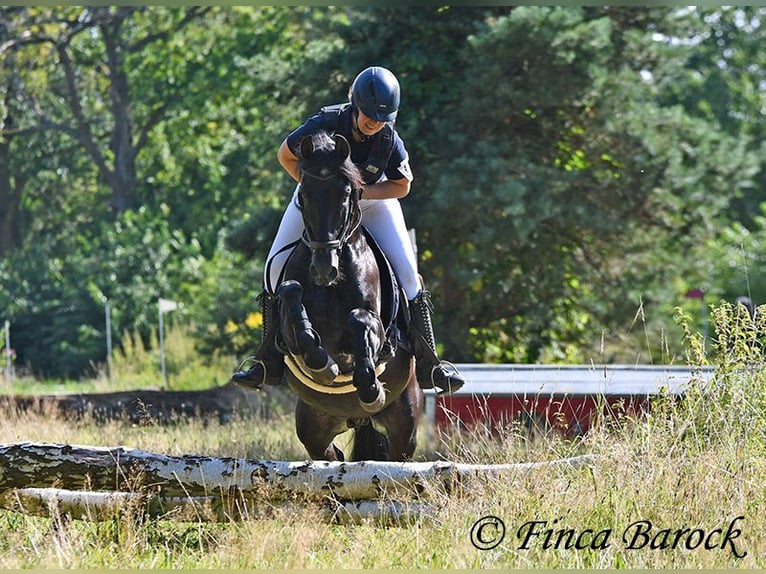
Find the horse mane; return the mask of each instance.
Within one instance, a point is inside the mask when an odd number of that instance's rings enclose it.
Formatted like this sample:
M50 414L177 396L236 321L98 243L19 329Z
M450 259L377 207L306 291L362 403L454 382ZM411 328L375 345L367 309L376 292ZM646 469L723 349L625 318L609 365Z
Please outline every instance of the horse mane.
M354 190L360 190L364 185L364 181L360 171L356 165L352 162L350 156L344 159L335 166L339 159L338 155L335 152L335 139L326 131L320 130L308 136L312 139L314 152L308 160L304 159L298 153L300 170L304 169L309 161L320 156L322 161L325 165L331 163L329 160L332 158L332 167L335 167L340 171L341 175L347 179Z

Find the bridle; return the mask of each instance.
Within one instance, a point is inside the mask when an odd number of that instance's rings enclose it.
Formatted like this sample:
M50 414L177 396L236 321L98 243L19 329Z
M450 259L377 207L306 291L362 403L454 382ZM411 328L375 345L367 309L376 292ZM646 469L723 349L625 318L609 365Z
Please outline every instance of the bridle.
M345 220L338 239L326 241L317 241L312 239L309 235L308 228L305 227L300 240L313 252L335 250L340 251L360 225L362 216L358 201L354 201L352 204L353 209L349 211L347 218ZM338 175L332 174L325 176L314 174L306 170L301 170L301 185L305 177L321 181L328 181L332 179L338 179ZM299 209L303 212L303 206L299 203Z

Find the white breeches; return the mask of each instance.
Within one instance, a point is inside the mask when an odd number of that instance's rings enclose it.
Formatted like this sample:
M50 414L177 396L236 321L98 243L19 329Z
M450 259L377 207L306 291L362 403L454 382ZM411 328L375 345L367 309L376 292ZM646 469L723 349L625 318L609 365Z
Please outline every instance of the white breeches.
M362 223L375 239L389 260L395 274L408 299L412 300L420 291L416 259L398 199L374 200L361 199L360 204L362 212ZM282 271L295 245L300 239L304 229L301 212L297 205L297 187L285 210L277 233L267 258L264 276L264 287L269 292L273 294L282 280Z

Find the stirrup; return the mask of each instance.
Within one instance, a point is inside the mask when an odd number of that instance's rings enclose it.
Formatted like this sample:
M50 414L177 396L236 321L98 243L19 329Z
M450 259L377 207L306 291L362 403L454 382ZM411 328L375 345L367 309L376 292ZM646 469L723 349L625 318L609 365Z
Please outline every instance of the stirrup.
M441 360L431 367L431 384L432 384L437 396L448 395L458 390L464 386L465 382L462 378L458 369L453 363L445 360ZM445 372L448 384L448 388L444 388L436 384L435 378L434 374L436 370L441 368ZM445 367L446 364L458 378L456 380ZM449 384L450 379L454 381L454 384Z
M265 362L261 359L254 356L250 356L242 361L235 372L231 377L231 379L235 384L249 388L260 389L265 385L268 377L268 374ZM259 382L253 382L247 378L249 374L257 364L260 364L263 371L263 379ZM245 370L245 365L251 365Z

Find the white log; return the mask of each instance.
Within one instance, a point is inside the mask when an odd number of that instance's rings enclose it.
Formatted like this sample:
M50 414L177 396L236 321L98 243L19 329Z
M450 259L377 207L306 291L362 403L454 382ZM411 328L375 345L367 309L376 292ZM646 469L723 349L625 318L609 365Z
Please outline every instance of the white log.
M208 518L208 512L201 513L213 504L214 497L185 498L181 497L172 498L152 497L133 492L111 492L77 491L55 488L24 488L8 492L0 500L0 507L32 515L45 516L69 515L71 518L97 520L109 518L125 512L145 513L151 516L158 516L194 513L201 514Z
M296 511L298 506L295 502L258 503L253 500L224 501L221 497L176 497L172 498L148 497L142 494L129 492L109 492L75 491L56 488L26 488L12 491L0 498L0 507L30 515L49 517L67 516L79 520L105 520L125 513L144 514L156 518L184 521L225 522L266 516L281 510ZM356 524L369 520L380 524L397 525L411 523L420 518L432 518L436 509L427 503L388 501L338 501L327 499L317 504L320 517L325 521L343 524Z
M470 480L503 477L511 478L536 469L575 468L594 464L595 458L590 455L533 463L483 464L468 464L447 462L335 462L313 461L295 462L197 456L171 456L123 447L101 447L24 442L12 444L0 444L0 493L13 489L56 487L76 491L86 490L134 492L149 490L151 494L167 498L237 494L244 497L276 500L293 498L297 495L309 498L323 498L329 495L342 500L366 500L384 497L427 496L432 490L449 491Z

